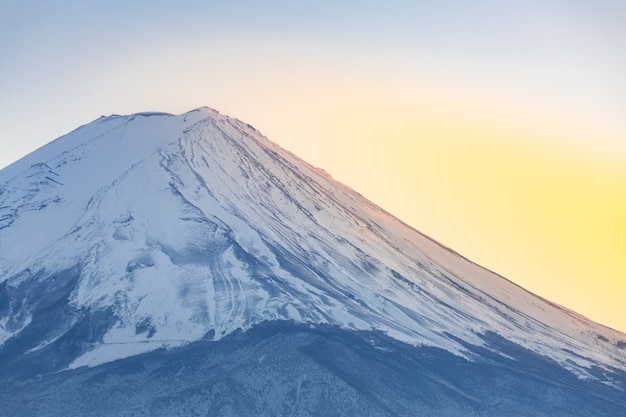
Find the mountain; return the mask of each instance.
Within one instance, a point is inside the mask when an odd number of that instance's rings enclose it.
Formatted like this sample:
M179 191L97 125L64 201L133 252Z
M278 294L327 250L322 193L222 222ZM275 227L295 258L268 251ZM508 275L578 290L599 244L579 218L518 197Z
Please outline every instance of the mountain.
M180 115L153 113L102 117L58 139L0 171L0 416L305 415L509 415L626 416L626 336L552 303L475 264L406 225L349 188L269 141L251 126L205 107Z

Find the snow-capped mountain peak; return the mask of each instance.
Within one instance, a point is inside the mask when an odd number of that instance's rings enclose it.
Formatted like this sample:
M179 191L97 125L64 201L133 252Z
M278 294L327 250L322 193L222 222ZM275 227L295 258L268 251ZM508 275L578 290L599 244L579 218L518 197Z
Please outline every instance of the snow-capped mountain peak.
M5 354L24 354L44 349L70 337L81 343L58 364L58 368L95 365L164 347L180 346L201 339L218 340L240 329L245 331L262 322L284 320L311 325L332 325L349 330L379 330L396 339L415 345L435 346L472 360L470 345L498 351L487 342L492 334L549 358L582 377L611 380L610 370L626 369L626 336L599 325L532 294L434 242L327 175L266 139L255 128L206 107L180 115L156 113L103 117L81 127L0 171L0 301L0 338ZM602 377L593 370L600 368L610 373Z

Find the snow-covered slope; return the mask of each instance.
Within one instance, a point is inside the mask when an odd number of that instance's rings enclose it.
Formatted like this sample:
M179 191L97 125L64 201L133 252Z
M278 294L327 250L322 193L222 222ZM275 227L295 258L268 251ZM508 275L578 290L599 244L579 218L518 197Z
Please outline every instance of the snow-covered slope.
M492 347L485 342L491 333L553 360L582 377L612 382L611 372L626 370L626 335L604 327L534 295L471 262L426 237L319 170L267 140L251 126L205 107L178 116L156 113L103 117L74 131L0 171L0 343L5 354L13 357L42 350L59 340L80 334L61 367L92 366L164 347L178 346L201 339L215 340L265 321L286 320L313 325L331 324L350 330L381 330L396 339L412 344L438 347L472 360L468 345Z

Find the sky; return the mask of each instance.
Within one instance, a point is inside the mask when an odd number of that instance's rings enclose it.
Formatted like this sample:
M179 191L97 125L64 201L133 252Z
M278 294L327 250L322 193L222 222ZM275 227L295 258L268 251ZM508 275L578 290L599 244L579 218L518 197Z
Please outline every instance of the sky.
M504 0L269 1L56 1L0 0L0 168L100 115L161 111L178 114L205 105L251 124L275 142L324 170L425 234L533 292L610 327L626 332L626 78L626 2L619 0Z

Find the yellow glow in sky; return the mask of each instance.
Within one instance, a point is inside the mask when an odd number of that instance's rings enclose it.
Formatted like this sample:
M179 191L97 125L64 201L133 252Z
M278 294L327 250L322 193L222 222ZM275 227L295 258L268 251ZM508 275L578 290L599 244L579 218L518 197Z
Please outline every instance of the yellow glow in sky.
M556 116L552 119L531 109L520 115L520 108L505 101L491 103L479 97L441 97L424 89L390 97L388 92L353 89L347 81L330 92L319 88L301 91L307 98L305 107L300 103L301 114L278 120L265 119L265 133L288 149L328 171L336 178L352 187L411 225L480 264L512 280L529 290L616 329L626 329L626 312L623 300L626 293L626 167L623 150L594 139L594 125L585 120L573 120L568 125Z

